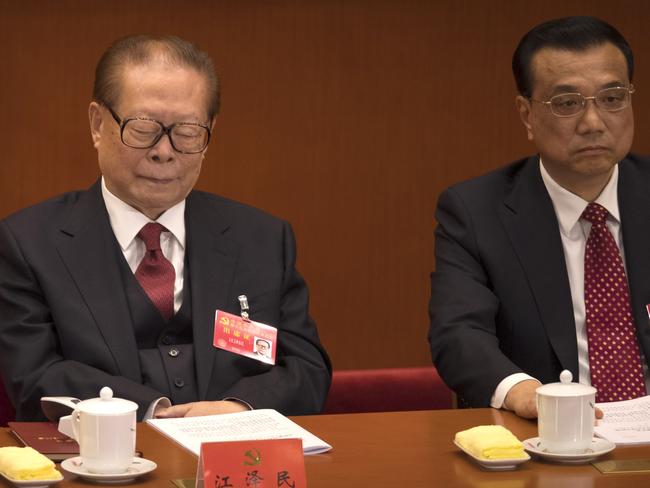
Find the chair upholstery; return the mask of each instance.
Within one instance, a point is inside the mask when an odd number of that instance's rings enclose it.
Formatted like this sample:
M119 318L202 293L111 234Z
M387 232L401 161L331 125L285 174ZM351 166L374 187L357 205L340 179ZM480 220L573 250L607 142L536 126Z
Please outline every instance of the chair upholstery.
M443 409L452 408L452 393L439 376L434 367L417 367L413 368L401 368L334 371L330 390L324 411L325 414L346 413Z
M14 420L15 411L6 393L4 385L2 380L0 380L0 427L6 426L8 421Z
M331 387L324 411L328 414L418 410L443 409L452 408L452 392L443 382L434 367L418 367L414 368L402 368L334 371ZM2 381L0 381L0 426L6 426L7 422L14 419L14 409L6 394Z

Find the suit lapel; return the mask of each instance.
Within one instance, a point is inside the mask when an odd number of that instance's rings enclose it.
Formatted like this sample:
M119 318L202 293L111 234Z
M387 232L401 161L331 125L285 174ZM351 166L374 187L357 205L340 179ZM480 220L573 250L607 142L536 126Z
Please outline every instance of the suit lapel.
M619 165L618 197L620 210L626 268L630 289L633 313L637 326L638 334L647 362L650 357L650 328L646 305L650 303L650 188L648 184L648 176L644 174L641 168L632 164L630 160L623 160Z
M61 229L58 251L85 302L114 358L116 368L121 375L140 383L141 377L137 351L130 314L124 293L124 287L116 261L116 243L103 202L99 181L88 191L82 194L69 213L65 222Z
M216 309L225 309L228 304L229 291L232 284L239 254L239 245L223 236L229 227L225 219L221 220L211 204L199 194L193 192L187 198L186 217L187 246L192 303L192 315L195 358L199 395L200 400L206 398L216 356L216 352L213 343L214 318Z
M576 333L572 302L563 249L557 220L551 201L540 174L538 157L529 159L515 180L512 191L506 198L500 210L500 217L517 256L528 278L541 320L545 328L550 342L563 368L571 370L576 379L578 375L578 365Z

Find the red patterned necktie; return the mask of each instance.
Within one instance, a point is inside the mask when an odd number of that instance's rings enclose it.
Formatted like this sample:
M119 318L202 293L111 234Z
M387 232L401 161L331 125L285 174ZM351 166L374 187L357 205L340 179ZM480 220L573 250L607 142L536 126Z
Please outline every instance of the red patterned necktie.
M628 283L618 247L606 224L607 210L599 204L590 203L582 214L582 218L592 223L586 246L584 268L584 287L590 371L592 385L597 388L596 402L604 402L626 400L646 395L643 371L633 317L631 311Z
M146 251L135 273L136 278L150 299L158 309L165 320L169 321L174 313L174 291L175 271L171 262L164 257L160 245L160 234L167 229L158 223L148 223L139 231L138 236L145 243Z

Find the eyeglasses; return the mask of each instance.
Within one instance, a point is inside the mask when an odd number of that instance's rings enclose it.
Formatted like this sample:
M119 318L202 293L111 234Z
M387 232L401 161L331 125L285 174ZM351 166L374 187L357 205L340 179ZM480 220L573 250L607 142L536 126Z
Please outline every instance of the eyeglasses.
M586 97L579 93L565 93L556 95L545 101L530 98L531 101L543 104L549 107L551 111L555 116L562 117L570 117L578 115L584 111L588 100L593 100L596 106L600 109L609 112L616 112L622 110L628 106L631 100L631 96L635 91L634 85L627 87L615 87L603 89L593 96Z
M210 128L203 124L188 122L180 122L166 126L156 120L143 117L137 117L121 119L108 105L104 104L120 128L120 135L122 143L129 147L141 149L150 148L157 144L163 135L167 134L171 145L175 151L185 154L193 154L202 152L207 146L210 138Z

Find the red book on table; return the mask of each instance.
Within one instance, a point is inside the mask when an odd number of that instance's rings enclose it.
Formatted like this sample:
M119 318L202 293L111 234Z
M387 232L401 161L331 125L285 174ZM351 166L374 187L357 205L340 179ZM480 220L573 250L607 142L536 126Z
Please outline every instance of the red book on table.
M58 424L51 422L9 422L8 425L13 435L25 446L31 447L47 457L54 461L59 461L79 455L79 447L76 441L63 434L58 431Z

